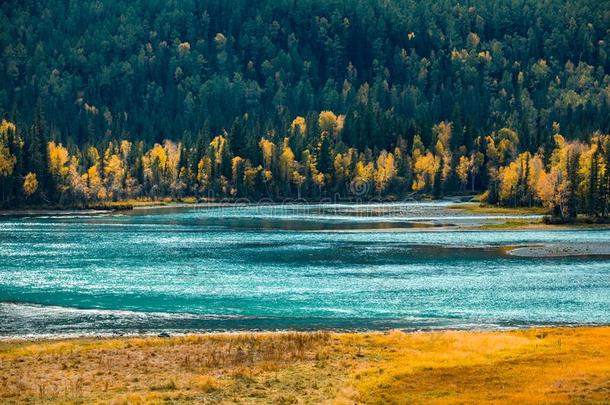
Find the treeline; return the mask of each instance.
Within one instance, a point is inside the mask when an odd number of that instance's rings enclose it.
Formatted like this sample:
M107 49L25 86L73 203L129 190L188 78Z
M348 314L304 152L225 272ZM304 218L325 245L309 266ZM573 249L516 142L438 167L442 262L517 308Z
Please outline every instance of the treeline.
M546 206L557 220L570 221L580 213L593 217L608 217L610 210L610 135L592 134L591 142L567 141L559 132L559 124L554 125L554 147L547 153L541 148L535 154L519 151L520 138L515 131L505 128L475 140L473 150L463 146L452 150L453 129L451 123L442 122L432 127L433 147L426 147L417 134L411 145L400 138L395 149L376 152L368 148L360 151L341 142L341 134L346 124L344 116L323 110L313 123L302 117L295 117L284 137L264 136L259 139L256 155L249 157L236 155L231 148L229 133L217 135L209 142L191 146L167 140L146 150L143 142L133 143L127 140L110 142L103 147L67 148L43 137L25 138L19 135L14 124L3 120L0 125L0 183L3 203L9 206L38 201L74 206L145 197L153 199L163 197L237 198L279 200L291 198L314 200L339 197L363 200L375 198L398 198L417 193L442 198L446 193L473 192L483 183L487 189L481 198L488 203L515 206ZM36 121L35 128L45 126L40 117Z
M445 190L474 189L478 172L483 162L483 154L479 153L454 159L451 149L452 125L444 121L432 128L436 144L433 149L427 149L417 135L412 146L400 138L395 149L377 151L367 148L359 150L344 143L340 138L346 124L345 116L324 110L311 121L299 116L292 121L287 132L281 136L271 133L259 138L253 156L238 156L232 146L233 135L226 132L190 145L169 140L146 147L143 141L135 143L128 140L111 141L106 144L67 147L45 137L45 121L41 113L36 116L33 130L22 135L13 123L3 120L0 127L0 183L4 205L13 206L25 203L44 202L70 206L138 198L184 197L272 199L297 198L320 199L338 195L342 198L400 197L412 191L442 196ZM461 147L461 154L467 154L466 147ZM459 163L454 170L453 162Z

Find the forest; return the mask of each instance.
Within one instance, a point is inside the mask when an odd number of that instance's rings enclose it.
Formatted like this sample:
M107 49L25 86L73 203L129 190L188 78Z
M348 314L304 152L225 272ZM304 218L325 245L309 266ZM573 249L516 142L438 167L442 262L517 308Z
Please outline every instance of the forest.
M273 1L167 0L8 0L0 4L0 205L6 208L37 205L80 206L138 198L182 197L248 199L397 199L407 196L440 198L447 195L481 193L486 203L510 206L544 206L563 222L582 214L607 218L610 210L610 2L595 0L438 0L277 0Z

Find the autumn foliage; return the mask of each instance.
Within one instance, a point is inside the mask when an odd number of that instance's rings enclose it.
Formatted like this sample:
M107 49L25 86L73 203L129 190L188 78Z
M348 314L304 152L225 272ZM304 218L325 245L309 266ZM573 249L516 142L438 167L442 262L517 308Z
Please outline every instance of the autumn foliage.
M62 205L78 205L137 198L180 198L185 197L270 199L301 198L318 199L331 197L346 198L399 198L409 195L428 195L439 199L448 194L484 191L483 199L486 203L508 206L545 206L558 220L567 221L582 213L592 217L608 217L610 136L595 132L590 142L570 141L559 133L559 125L555 125L553 142L546 151L542 146L535 152L523 151L518 133L506 127L476 139L471 149L464 145L455 147L452 123L443 121L432 128L433 137L427 145L418 134L410 145L401 137L392 150L359 150L344 143L341 136L345 118L330 111L322 111L313 123L296 116L283 135L270 133L260 137L255 156L240 156L234 152L235 134L227 132L215 136L208 143L191 145L166 140L146 148L143 142L110 141L102 147L89 145L82 149L52 141L46 142L44 165L20 175L13 170L27 167L26 144L15 124L3 120L0 129L0 176L5 203L17 204L21 201L55 202ZM318 133L306 136L308 129L317 128Z

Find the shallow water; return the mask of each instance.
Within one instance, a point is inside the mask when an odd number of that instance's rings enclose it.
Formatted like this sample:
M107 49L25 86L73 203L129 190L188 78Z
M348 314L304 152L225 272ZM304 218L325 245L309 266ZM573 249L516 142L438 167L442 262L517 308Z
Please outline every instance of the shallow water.
M275 329L495 328L547 324L610 324L610 260L603 257L521 258L504 255L501 246L549 243L610 243L610 230L544 231L467 231L455 226L499 221L498 217L472 215L449 209L442 203L381 205L317 205L215 208L146 209L122 214L88 216L76 215L0 219L0 336L140 333Z

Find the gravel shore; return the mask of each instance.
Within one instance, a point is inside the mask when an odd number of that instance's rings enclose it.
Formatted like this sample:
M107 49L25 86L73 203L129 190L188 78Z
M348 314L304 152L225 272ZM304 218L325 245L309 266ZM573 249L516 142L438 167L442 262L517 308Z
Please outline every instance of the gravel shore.
M596 243L576 244L550 244L531 246L516 247L506 251L511 255L523 257L559 257L582 256L610 256L610 244L604 243Z

